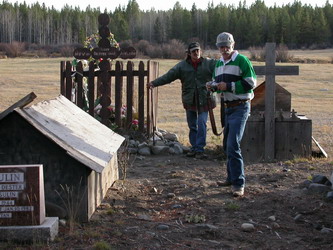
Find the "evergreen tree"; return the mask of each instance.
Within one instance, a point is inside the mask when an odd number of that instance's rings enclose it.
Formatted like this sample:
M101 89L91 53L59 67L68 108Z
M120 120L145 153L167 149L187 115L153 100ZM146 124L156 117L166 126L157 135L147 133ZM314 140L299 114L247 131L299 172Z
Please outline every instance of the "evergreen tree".
M182 36L177 40L183 40L181 41L187 42L188 39L192 37L193 37L192 28L192 19L190 11L184 9L182 14L182 18L183 22L182 23L182 27L179 28L182 30Z
M267 36L265 36L265 31L268 30L267 27L267 23L268 9L264 2L265 1L256 0L250 7L249 14L249 18L248 18L251 23L250 27L251 31L254 35L253 41L249 44L252 46L260 46L264 45L265 41L267 40Z
M309 11L308 10L304 10L301 16L299 28L299 39L298 44L300 44L302 46L307 47L311 45L314 40L313 33L314 30L313 29L312 22Z
M165 38L164 31L162 24L160 20L160 17L157 17L155 21L154 28L154 39L157 43L161 43L160 44L164 42L164 36Z
M323 9L325 16L327 20L330 31L330 36L329 40L330 46L332 46L333 40L333 5L330 4L328 0L327 0L325 5Z
M185 42L195 39L202 42L202 46L209 46L215 49L216 36L224 31L233 33L237 42L237 48L244 49L250 46L262 46L267 42L285 43L290 48L297 48L306 47L321 48L332 47L333 37L333 7L328 0L323 8L306 5L302 5L301 1L295 1L291 4L280 7L275 6L267 8L264 1L256 0L250 7L246 7L246 1L239 1L238 6L230 6L220 3L215 7L213 2L209 2L205 10L198 9L194 3L191 10L184 9L178 1L171 10L157 12L153 9L145 12L141 11L136 0L128 0L128 4L123 7L119 6L114 11L109 13L111 21L109 26L111 31L119 41L131 39L135 41L142 39L152 42L165 43L172 39L176 39ZM0 43L8 43L16 41L45 45L56 45L82 43L85 38L98 31L98 17L101 12L100 8L93 8L89 6L84 10L66 5L59 11L53 8L48 8L43 4L35 3L31 5L14 3L14 5L3 0L0 4Z
M119 41L131 39L130 38L128 23L125 18L125 12L121 9L120 5L118 8L116 8L112 16L112 21L110 27L111 25L111 30L117 39Z
M324 14L324 13L323 9L317 8L314 10L313 21L313 37L315 38L313 42L314 44L318 44L321 48L326 48L328 45L330 41L331 33L328 22Z
M289 31L290 23L290 17L286 9L282 9L278 12L279 14L277 20L276 39L277 43L288 44L289 44L290 40L290 29Z
M129 0L126 10L126 19L128 23L128 27L130 34L129 34L131 39L134 40L139 40L140 38L140 36L141 26L139 25L141 21L141 18L139 6L136 0Z
M243 10L238 13L238 15L236 14L235 26L234 31L230 31L232 32L235 38L237 46L237 48L241 49L242 48L246 48L248 45L248 39L251 39L251 35L248 29L248 23L245 7Z
M269 8L268 14L267 17L267 25L265 30L264 31L264 37L267 39L263 41L264 43L263 45L268 42L275 42L276 40L276 30L277 26L275 12L276 12L275 8Z
M172 10L171 18L170 22L171 26L170 28L171 28L170 38L173 39L182 39L183 37L183 33L181 28L183 27L183 19L182 12L183 14L183 9L178 1L177 1L174 6Z

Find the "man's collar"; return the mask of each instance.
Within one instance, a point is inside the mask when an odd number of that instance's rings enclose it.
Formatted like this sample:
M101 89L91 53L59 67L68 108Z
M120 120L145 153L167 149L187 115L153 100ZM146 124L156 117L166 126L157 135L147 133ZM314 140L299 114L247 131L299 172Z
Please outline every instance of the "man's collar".
M191 64L193 63L192 59L189 57L186 61ZM197 62L197 63L201 63L203 61L203 57L200 57Z
M234 50L231 58L232 61L235 61L236 58L239 53L237 50Z

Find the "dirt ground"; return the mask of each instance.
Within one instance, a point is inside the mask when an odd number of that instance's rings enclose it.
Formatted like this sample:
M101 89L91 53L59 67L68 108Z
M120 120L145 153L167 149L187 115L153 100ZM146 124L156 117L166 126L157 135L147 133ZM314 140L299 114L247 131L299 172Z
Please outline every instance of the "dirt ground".
M225 160L216 156L216 152L211 151L207 160L199 160L182 155L178 156L167 156L131 157L125 181L118 181L109 191L106 198L89 223L77 225L71 233L67 227L61 226L59 234L55 241L50 244L49 249L294 249L333 249L333 231L321 232L322 228L333 229L333 201L327 201L324 194L309 194L299 186L312 175L321 174L329 177L333 170L333 163L326 160L300 161L293 161L265 164L246 165L247 184L244 197L234 199L229 188L217 187L216 181L225 179ZM247 232L241 228L243 223L251 223L254 227L253 231Z

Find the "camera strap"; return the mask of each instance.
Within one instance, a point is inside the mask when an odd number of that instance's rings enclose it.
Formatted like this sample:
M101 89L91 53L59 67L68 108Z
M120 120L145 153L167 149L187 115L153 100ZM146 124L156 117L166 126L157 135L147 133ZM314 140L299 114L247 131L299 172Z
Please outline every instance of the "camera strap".
M214 116L213 107L212 101L208 93L207 98L207 102L209 115L212 128L212 130L214 134L214 135L219 136L221 135L223 131L222 131L219 133L218 134L216 124Z

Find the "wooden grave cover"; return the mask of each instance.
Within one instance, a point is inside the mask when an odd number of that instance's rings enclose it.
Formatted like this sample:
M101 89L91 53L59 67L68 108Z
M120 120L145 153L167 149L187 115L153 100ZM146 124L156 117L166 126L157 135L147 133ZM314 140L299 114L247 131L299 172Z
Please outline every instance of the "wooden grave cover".
M291 93L277 83L276 82L275 101L275 110L278 111L285 111L290 112L291 110ZM264 82L257 86L254 90L254 98L251 102L251 111L264 111L265 109L265 80Z

